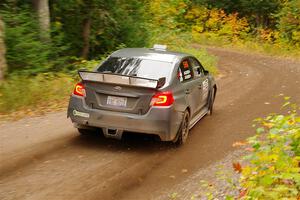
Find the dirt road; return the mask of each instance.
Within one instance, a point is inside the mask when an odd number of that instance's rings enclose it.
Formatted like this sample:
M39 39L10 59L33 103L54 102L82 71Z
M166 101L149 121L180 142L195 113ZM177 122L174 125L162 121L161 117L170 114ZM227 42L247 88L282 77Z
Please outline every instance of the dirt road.
M124 199L136 200L157 199L167 199L170 189L185 182L196 173L223 158L233 151L232 143L244 139L254 133L251 125L254 118L273 112L280 112L281 99L274 97L280 94L291 96L292 100L300 104L300 63L293 61L252 54L248 54L219 49L208 50L219 57L219 68L223 75L217 82L219 87L213 116L206 116L191 130L189 139L186 145L177 149L173 145L154 141L148 138L135 136L126 137L123 141L109 140L97 135L93 135L86 137L79 136L64 113L55 113L40 117L24 119L16 122L10 122L0 126L0 145L1 150L0 173L0 199L5 200L11 199L56 200L65 199L80 200L93 199L97 200Z

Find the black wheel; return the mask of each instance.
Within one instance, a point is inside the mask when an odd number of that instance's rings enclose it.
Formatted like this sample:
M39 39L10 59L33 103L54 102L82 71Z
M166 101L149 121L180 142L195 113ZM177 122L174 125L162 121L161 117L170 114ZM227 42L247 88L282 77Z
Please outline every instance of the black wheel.
M213 88L211 92L210 99L209 97L208 110L208 114L211 115L213 114L213 106L215 98L215 88Z
M92 134L94 134L96 131L97 130L87 129L78 128L78 133L79 131L80 135L85 136Z
M187 137L188 139L189 129L190 115L188 111L186 110L184 114L183 119L181 123L180 127L177 134L178 134L175 143L177 146L184 145L182 144L186 143Z

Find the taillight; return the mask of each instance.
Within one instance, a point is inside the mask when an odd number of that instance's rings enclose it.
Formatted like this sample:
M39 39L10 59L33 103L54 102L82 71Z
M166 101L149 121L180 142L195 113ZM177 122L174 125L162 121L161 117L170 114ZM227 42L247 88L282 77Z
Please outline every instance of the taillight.
M73 93L75 95L79 96L83 96L83 98L86 94L85 93L85 89L83 84L81 83L77 83L75 86Z
M174 100L172 92L166 91L168 92L161 92L157 93L152 97L151 104L153 106L169 106L173 104Z

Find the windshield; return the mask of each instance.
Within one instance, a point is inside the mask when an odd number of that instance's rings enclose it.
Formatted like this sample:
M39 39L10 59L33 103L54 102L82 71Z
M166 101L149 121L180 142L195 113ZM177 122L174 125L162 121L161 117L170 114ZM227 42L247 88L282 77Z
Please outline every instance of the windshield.
M169 80L172 72L172 63L160 61L146 59L138 58L128 58L114 57L110 57L100 65L100 66L97 70L98 72L107 73L111 73L124 75L141 77L143 78L156 79L156 80L163 77L166 77L167 81Z

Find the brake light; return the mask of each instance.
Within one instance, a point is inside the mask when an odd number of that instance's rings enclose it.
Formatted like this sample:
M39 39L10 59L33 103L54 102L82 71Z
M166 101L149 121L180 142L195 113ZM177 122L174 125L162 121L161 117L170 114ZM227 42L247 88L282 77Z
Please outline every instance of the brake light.
M81 83L77 83L75 86L73 93L74 95L86 97L84 96L86 95L84 85Z
M168 92L161 92L157 93L152 97L151 104L153 106L169 106L173 104L174 100L172 92L166 91Z

